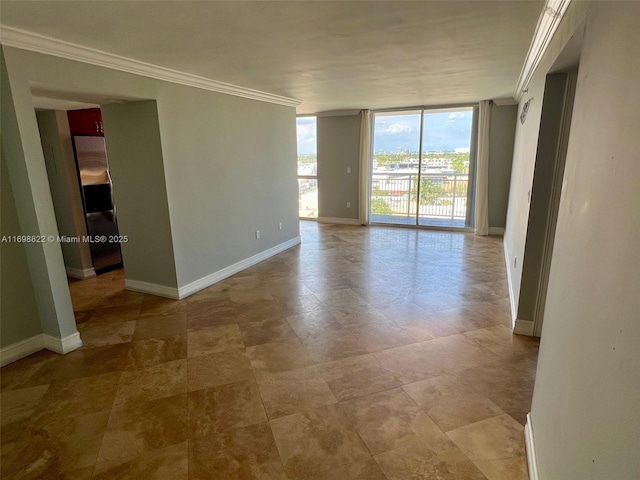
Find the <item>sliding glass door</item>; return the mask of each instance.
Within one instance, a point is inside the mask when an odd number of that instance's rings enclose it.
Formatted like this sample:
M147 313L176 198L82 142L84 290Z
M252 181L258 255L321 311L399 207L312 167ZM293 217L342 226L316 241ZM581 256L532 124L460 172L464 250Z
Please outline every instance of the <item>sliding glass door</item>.
M406 111L379 112L374 114L373 151L371 182L371 223L380 223L462 228L470 225L471 199L469 172L473 161L471 135L473 120L473 107L450 109L421 109Z
M414 225L416 221L416 204L415 197L417 186L417 177L421 136L421 110L374 114L373 157L371 184L371 210L370 218L372 223L385 223Z

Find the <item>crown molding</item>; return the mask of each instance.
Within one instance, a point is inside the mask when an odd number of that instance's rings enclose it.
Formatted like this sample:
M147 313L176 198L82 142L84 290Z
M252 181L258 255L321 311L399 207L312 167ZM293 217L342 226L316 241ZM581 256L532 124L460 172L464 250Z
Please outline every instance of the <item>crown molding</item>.
M326 117L347 116L352 116L359 115L361 111L360 109L350 109L348 110L337 110L318 112L315 115L318 117Z
M516 92L515 97L519 102L528 87L530 81L542 58L571 1L572 0L546 0L545 5L538 20L537 26L516 86Z
M213 80L203 77L147 63L79 45L7 26L0 26L0 43L4 45L72 60L129 73L140 75L164 81L216 92L285 106L296 107L302 102L299 100Z
M518 102L512 97L504 97L502 98L497 98L493 99L494 104L497 106L507 106L518 105Z

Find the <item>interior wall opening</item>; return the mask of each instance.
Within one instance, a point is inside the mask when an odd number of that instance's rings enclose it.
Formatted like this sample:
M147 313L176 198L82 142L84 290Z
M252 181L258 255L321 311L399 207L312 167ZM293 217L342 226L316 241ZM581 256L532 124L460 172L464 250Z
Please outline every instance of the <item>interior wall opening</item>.
M566 156L568 147L579 64L582 47L583 34L580 30L567 44L547 74L542 102L542 111L530 200L530 204L517 315L518 321L528 326L528 333L539 338L542 334L543 323L559 207L561 198Z
M123 266L115 204L100 109L93 107L79 110L53 110L37 108L36 115L59 236L56 241L61 247L67 276L76 279L85 279Z

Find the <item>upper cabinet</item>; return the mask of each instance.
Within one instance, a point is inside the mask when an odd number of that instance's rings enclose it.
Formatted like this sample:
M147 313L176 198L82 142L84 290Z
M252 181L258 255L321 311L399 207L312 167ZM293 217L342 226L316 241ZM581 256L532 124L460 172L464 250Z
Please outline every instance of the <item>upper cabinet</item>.
M71 110L67 112L71 135L89 135L104 136L104 130L102 120L101 112L99 108L90 108L92 109Z

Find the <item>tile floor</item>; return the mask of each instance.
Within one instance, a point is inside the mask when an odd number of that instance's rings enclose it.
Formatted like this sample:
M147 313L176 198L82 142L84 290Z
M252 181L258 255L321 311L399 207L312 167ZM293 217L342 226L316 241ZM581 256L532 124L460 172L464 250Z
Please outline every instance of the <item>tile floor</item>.
M123 290L122 271L70 284L83 348L63 356L43 351L1 369L2 479L332 479L336 480L417 479L527 479L522 427L530 405L538 347L536 340L511 335L501 239L454 233L378 227L321 226L313 222L301 222L302 244L179 302Z

